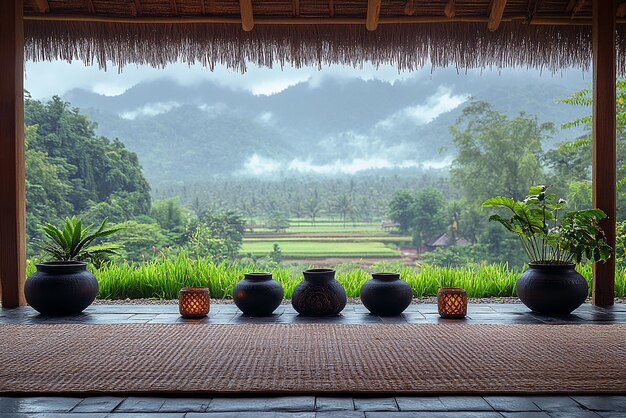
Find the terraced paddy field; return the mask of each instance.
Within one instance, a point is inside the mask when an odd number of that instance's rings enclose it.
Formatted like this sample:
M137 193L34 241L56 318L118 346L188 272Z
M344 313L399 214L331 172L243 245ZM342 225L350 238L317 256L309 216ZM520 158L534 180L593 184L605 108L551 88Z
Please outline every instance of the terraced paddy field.
M242 255L252 255L256 257L264 257L272 251L274 244L278 244L283 255L287 261L310 262L318 265L323 264L331 264L335 262L360 262L364 264L370 264L377 261L396 260L402 260L402 254L398 247L410 244L411 237L390 233L383 230L380 222L370 222L348 223L327 220L314 223L301 221L291 222L291 226L285 231L279 233L263 228L255 228L254 233L248 233L245 237L241 251Z

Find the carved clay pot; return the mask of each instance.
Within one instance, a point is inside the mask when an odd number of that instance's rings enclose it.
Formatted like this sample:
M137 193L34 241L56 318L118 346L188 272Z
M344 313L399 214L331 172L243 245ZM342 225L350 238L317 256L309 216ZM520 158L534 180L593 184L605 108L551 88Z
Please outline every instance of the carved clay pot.
M527 307L536 312L546 314L568 314L580 306L586 300L588 293L588 284L584 277L577 272L574 264L538 264L530 263L528 269L516 280L516 291L519 298Z
M24 291L26 300L32 308L45 315L70 315L80 313L94 301L98 293L98 283L95 277L86 270L87 263L74 261L55 261L36 264L37 271L26 280Z
M344 308L347 302L346 292L342 285L335 278L335 270L329 269L311 269L303 272L304 280L299 283L294 290L292 297L292 304L295 310L301 314L307 316L331 316L338 315Z
M361 288L360 293L360 297L363 304L372 314L383 316L394 316L399 315L408 307L412 300L412 290L409 284L400 279L400 275L396 273L374 273L371 280L367 281Z
M233 299L238 308L246 315L257 316L269 316L279 306L283 299L284 292L282 286L272 278L272 274L268 273L248 273L244 275L244 279L238 282L233 289Z

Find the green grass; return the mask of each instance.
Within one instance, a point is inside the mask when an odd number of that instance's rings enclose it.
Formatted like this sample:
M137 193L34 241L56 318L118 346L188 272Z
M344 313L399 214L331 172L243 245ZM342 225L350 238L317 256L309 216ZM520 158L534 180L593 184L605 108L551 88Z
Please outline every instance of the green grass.
M100 286L99 297L104 299L151 298L172 299L177 298L179 288L187 286L208 286L213 298L231 298L234 286L246 272L267 271L267 266L239 263L214 263L206 259L191 260L183 254L174 259L163 257L137 264L110 265L94 271ZM345 269L338 266L337 278L345 288L349 297L358 297L361 286L370 278L370 273L377 271L392 271L399 272L402 278L411 285L415 297L434 296L440 286L452 286L466 288L469 297L496 297L515 296L515 281L522 271L510 269L505 265L475 265L462 268L443 268L424 266L412 268L402 267L397 263L381 263L373 266L370 271L349 268ZM285 297L290 298L294 288L302 279L301 270L282 266L277 266L269 269L276 280L282 284L285 290ZM618 297L626 297L626 271L620 270L616 277L615 290ZM587 265L578 269L591 284L591 266ZM34 271L34 266L31 261L28 265L28 275Z
M339 241L317 242L304 239L299 241L293 241L277 242L280 246L282 254L286 257L302 258L303 257L399 257L398 252L392 248L386 247L384 243L380 242L345 242ZM240 251L241 254L252 254L256 256L262 256L267 254L272 251L274 241L270 240L266 241L251 241L245 240Z

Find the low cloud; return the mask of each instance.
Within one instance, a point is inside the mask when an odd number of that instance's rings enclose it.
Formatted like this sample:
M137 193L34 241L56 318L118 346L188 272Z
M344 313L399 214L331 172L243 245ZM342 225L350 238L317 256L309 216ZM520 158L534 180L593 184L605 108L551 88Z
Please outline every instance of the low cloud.
M469 96L464 94L458 95L452 94L452 89L445 87L439 87L435 94L427 98L424 104L407 107L378 122L375 126L376 128L389 129L393 128L399 124L407 122L420 125L428 124L440 115L448 112L456 108L468 100Z
M124 119L130 120L134 120L138 117L151 117L168 112L173 109L182 106L182 104L178 102L173 101L169 102L160 102L150 103L143 106L134 110L120 113L119 116Z

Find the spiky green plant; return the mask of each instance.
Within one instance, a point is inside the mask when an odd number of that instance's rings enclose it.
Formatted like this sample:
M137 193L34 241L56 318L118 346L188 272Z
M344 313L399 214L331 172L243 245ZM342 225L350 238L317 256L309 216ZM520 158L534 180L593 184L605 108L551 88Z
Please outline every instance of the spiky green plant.
M122 229L119 227L107 228L108 218L105 218L95 232L90 232L94 225L93 223L83 228L83 222L75 217L65 219L63 229L58 228L48 222L40 228L46 233L46 239L39 242L39 248L43 251L51 255L54 260L65 261L93 261L111 255L117 255L119 246L105 243L93 244L96 240L110 235Z

